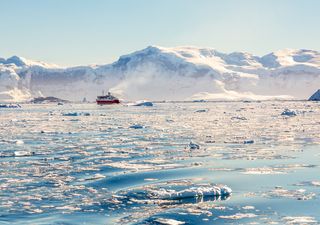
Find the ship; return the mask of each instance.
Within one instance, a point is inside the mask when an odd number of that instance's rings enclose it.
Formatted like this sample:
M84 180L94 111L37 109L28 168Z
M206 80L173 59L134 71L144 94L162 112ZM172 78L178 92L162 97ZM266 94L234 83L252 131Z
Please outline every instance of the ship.
M99 105L104 105L115 104L119 104L120 102L120 100L114 96L113 96L109 91L107 95L105 95L97 96L96 103Z

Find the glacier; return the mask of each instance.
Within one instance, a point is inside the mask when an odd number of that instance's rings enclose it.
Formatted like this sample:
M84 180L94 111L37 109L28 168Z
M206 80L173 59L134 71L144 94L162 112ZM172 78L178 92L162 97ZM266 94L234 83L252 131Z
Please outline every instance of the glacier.
M62 67L57 65L29 60L21 57L15 56L5 59L0 57L0 102L20 102L27 101L35 97L52 96L72 101L80 101L85 98L92 102L102 90L108 90L121 99L132 101L143 99L147 99L151 101L174 100L259 100L282 99L307 99L314 91L319 89L320 81L320 55L319 51L300 49L286 49L274 52L261 57L245 52L222 53L214 49L193 47L188 46L171 48L155 46L150 46L144 49L122 56L114 63L103 65L95 65L68 67Z

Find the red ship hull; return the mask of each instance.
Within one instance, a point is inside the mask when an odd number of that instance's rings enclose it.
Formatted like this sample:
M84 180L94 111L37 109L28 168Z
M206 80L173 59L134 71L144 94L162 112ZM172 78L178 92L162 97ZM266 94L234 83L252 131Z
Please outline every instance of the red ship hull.
M96 100L97 104L100 105L107 105L114 104L118 104L121 102L117 99L113 100Z

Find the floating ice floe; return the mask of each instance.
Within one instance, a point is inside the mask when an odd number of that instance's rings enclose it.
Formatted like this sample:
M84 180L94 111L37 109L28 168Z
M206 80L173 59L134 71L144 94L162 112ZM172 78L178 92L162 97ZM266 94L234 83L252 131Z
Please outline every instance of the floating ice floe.
M311 168L315 167L315 165L309 164L287 164L283 165L275 165L271 167L266 167L246 168L240 173L254 175L273 174L285 174L291 172L298 169ZM296 184L296 186L303 186L303 182L302 184L300 183L301 184Z
M152 102L148 101L137 101L137 102L129 104L127 105L130 106L143 106L152 107L154 104Z
M143 129L144 127L142 125L136 124L131 126L128 128L137 129Z
M18 104L0 104L0 108L20 108L22 107Z
M238 116L233 116L235 117L231 117L231 120L247 120L247 118Z
M69 112L67 113L62 113L63 116L90 116L90 113L86 112L80 112L82 113L76 112Z
M198 100L194 100L191 102L208 102L206 100L202 99Z
M200 145L197 144L192 142L193 141L191 141L188 146L190 150L191 149L200 149Z
M210 196L227 196L231 195L232 191L230 187L224 186L211 186L207 187L194 187L178 191L170 189L166 189L162 188L158 190L152 190L150 194L151 194L153 198L163 199L167 200L171 200L189 198L196 198Z
M74 112L70 112L68 113L64 113L61 115L66 116L80 116L80 113Z
M283 174L286 172L281 171L280 172L278 168L271 168L266 167L262 168L247 168L242 172L243 174L252 175L257 175L274 174Z
M296 217L289 216L285 216L287 217L283 217L282 220L283 221L287 224L316 224L319 222L317 221L316 221L314 217L304 216L294 216Z
M15 157L19 157L30 156L34 155L34 152L26 151L15 151L14 154Z
M252 213L237 213L233 215L227 215L219 216L219 218L225 219L229 219L234 220L246 218L252 218L257 217L257 215Z
M83 181L88 180L86 181L91 180L97 180L105 178L106 176L98 173L90 177L84 179L80 179L80 181Z
M297 115L295 111L287 109L286 109L280 114L283 116L290 116L288 117L296 116Z
M275 189L266 193L263 193L262 195L263 197L280 198L288 198L300 200L307 200L314 199L315 197L315 193L311 192L308 192L304 189L292 190L288 190L284 189L281 187L275 187Z
M242 143L245 144L253 144L254 142L254 140L246 140Z
M153 221L156 222L160 224L167 225L180 225L185 224L185 222L172 219L160 218L158 218Z
M59 210L76 211L80 210L82 209L76 206L66 205L64 206L59 206L55 208Z
M23 145L24 143L24 141L22 140L17 140L15 141L16 145Z
M320 181L303 181L305 182L301 182L297 184L294 185L296 186L315 186L320 187Z
M201 109L194 111L197 113L208 112L210 110L206 109Z
M254 210L256 208L253 206L243 206L242 209L247 210Z

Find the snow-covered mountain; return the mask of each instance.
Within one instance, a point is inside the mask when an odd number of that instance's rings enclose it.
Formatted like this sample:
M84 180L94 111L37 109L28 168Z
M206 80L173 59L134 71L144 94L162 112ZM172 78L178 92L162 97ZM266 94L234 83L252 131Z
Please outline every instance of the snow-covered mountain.
M7 59L0 58L0 101L21 101L40 96L53 96L65 99L78 101L85 97L89 100L93 100L103 90L109 90L119 97L128 100L146 99L155 100L180 100L203 99L222 99L226 100L288 98L307 99L320 85L320 53L316 51L287 49L271 53L261 57L243 52L224 53L208 48L185 47L167 48L152 46L145 49L120 57L118 61L106 65L84 66L65 68L50 64L28 60L21 57L14 56Z

